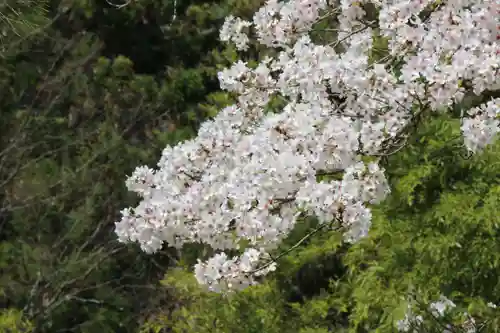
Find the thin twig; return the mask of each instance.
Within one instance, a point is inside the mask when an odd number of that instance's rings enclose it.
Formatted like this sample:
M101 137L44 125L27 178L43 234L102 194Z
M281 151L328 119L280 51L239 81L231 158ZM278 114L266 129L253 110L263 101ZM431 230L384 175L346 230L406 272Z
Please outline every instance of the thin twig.
M118 9L124 8L124 7L128 6L131 2L131 0L127 0L125 3L121 4L116 4L110 1L111 0L106 0L107 3L112 6Z
M307 234L295 244L287 250L281 253L272 260L269 261L262 266L254 270L247 273L248 274L254 274L268 267L284 256L291 252L297 248L304 242L318 232L327 226L329 226L333 223L324 223L319 226ZM343 227L341 225L333 229L333 231L337 231Z

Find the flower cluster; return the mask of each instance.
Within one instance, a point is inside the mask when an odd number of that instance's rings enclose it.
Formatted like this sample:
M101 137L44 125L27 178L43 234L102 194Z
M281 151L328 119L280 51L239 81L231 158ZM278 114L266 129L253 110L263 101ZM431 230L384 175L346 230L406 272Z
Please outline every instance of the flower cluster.
M468 0L433 1L429 0L391 0L363 1L341 0L338 8L322 0L292 0L284 2L270 0L255 14L252 22L229 16L221 30L221 40L234 42L240 51L248 48L249 32L253 31L260 44L276 49L276 57L264 59L254 68L241 60L219 74L221 88L239 94L237 104L223 109L217 116L202 125L196 138L165 149L156 169L140 166L127 181L128 188L143 197L137 208L124 210L122 220L115 225L120 241L137 241L145 251L154 252L165 243L179 248L187 242L200 242L219 250L239 249L243 241L249 246L241 256L230 258L223 252L195 266L197 280L215 291L224 292L255 284L255 274L264 274L275 269L274 264L264 267L269 252L277 247L304 214L315 214L320 223L336 221L341 225L346 241L354 242L367 235L371 221L370 205L381 202L390 191L382 168L375 162L365 163L362 157L367 155L378 156L390 153L409 132L413 124L423 112L442 112L461 101L466 94L497 89L500 83L500 63L499 6L490 1ZM499 98L471 110L462 125L466 147L475 152L491 142L498 131ZM309 35L316 22L337 15L337 41L323 45L316 44ZM389 40L387 56L381 59L370 59L370 50L376 37ZM266 106L274 96L288 101L280 112L267 112ZM340 181L321 180L320 175L341 174Z
M226 19L223 25L220 30L220 37L221 41L227 42L231 41L235 44L238 50L248 50L249 37L243 32L244 29L249 27L252 24L239 18L235 18L234 16L230 15Z
M451 310L456 309L457 305L446 297L441 295L438 300L430 304L428 310L428 314L432 317L434 322L438 322L442 333L450 333L457 332L457 328L455 325L440 323L443 317L450 314ZM396 326L399 332L414 333L422 332L422 328L424 324L424 317L421 315L417 315L412 308L412 304L408 304L408 308L404 318L396 322ZM460 317L462 318L459 325L459 332L472 333L479 333L480 331L475 319L468 312L463 312ZM489 301L486 306L493 310L497 308L497 306Z
M253 248L249 248L239 257L235 257L231 259L224 253L217 254L205 263L199 260L195 268L195 275L198 280L202 281L206 281L209 290L216 292L220 292L228 289L241 290L251 285L256 284L255 277L263 275L275 270L276 266L276 262L268 261L272 263L261 269L255 269L255 264L262 259L263 253Z
M497 119L500 118L500 98L489 101L480 107L470 109L468 112L469 117L463 119L462 128L462 132L464 136L466 146L470 151L475 152L483 149L487 145L491 144L498 132L500 132L500 121Z

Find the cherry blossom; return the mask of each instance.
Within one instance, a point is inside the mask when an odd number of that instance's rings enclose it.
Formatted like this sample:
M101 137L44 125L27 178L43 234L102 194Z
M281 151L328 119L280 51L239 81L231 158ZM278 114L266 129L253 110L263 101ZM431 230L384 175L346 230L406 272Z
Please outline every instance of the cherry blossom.
M339 1L339 5L319 0L269 1L249 21L229 16L221 29L221 40L234 43L240 51L248 50L251 34L263 45L275 49L275 56L265 58L255 68L241 60L219 73L220 88L238 94L237 103L220 111L218 115L202 124L197 137L165 149L156 169L140 166L126 181L128 189L139 194L143 199L136 208L124 209L122 220L116 223L116 233L121 241L138 242L144 251L155 252L165 244L181 248L185 243L200 242L220 251L206 261L199 261L194 268L199 283L216 292L231 292L257 283L255 278L277 269L270 254L304 216L315 215L325 232L333 225L340 226L346 242L355 242L368 235L372 216L370 206L382 202L391 191L378 159L397 150L411 132L412 125L425 113L448 112L467 95L498 89L500 82L500 60L499 3L494 1L464 0L435 1L419 0ZM498 97L462 113L462 128L465 147L475 154L492 142L499 130L500 102ZM337 41L320 44L313 41L309 34L317 22L332 16L337 17ZM388 40L389 49L385 58L373 60L369 56L377 36ZM286 106L281 110L267 111L266 106L274 96L286 100ZM231 257L223 250L242 249L242 256ZM369 4L375 8L375 18L366 12ZM241 249L242 240L249 246Z

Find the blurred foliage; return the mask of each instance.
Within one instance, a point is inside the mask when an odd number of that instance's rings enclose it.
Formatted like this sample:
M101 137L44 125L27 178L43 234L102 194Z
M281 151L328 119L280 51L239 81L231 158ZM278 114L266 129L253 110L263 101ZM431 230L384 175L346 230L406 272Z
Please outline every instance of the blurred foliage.
M2 50L0 60L0 266L0 307L11 311L3 313L1 324L10 325L21 318L32 325L29 332L134 332L151 310L173 303L175 299L166 297L159 288L161 277L178 254L169 248L152 256L143 254L137 247L119 244L114 233L114 224L124 206L134 205L138 199L126 191L124 180L140 164L154 165L165 146L191 137L203 119L231 101L231 96L218 91L217 70L231 63L231 51L218 43L218 27L233 4L197 1L132 1L129 5L119 9L103 1L58 1L36 2L18 0L5 2L1 6Z
M20 43L28 39L35 37L38 32L51 23L47 15L47 0L36 1L28 0L5 0L0 3L0 57L4 58L15 54Z
M32 331L33 327L30 322L26 321L22 316L21 311L14 309L2 309L0 312L0 332L5 333L16 333L27 332Z

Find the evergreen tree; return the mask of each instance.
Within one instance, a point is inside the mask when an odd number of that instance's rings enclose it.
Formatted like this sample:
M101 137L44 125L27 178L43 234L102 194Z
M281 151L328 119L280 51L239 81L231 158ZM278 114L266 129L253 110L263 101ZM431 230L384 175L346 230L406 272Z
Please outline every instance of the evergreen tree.
M126 192L123 176L131 172L138 160L151 164L166 145L190 136L200 120L208 114L215 104L224 105L230 96L214 92L217 72L215 61L222 62L228 55L218 49L218 30L212 30L225 15L227 4L177 2L177 18L173 21L173 1L131 2L128 6L117 8L103 2L48 2L46 9L47 24L38 24L36 33L30 34L16 26L9 37L16 52L4 52L1 60L0 93L1 118L0 123L0 275L0 305L10 310L2 316L2 323L20 319L32 323L33 332L133 332L154 303L161 275L175 259L176 253L168 249L152 257L117 242L113 231L117 213L124 201L132 204L136 200ZM39 9L18 6L16 11L26 13ZM142 39L141 47L131 48ZM176 301L168 298L167 305Z

